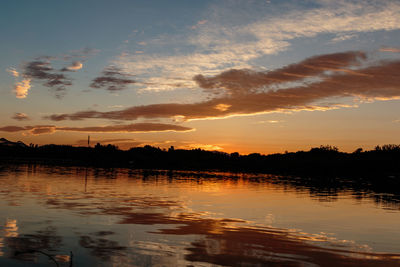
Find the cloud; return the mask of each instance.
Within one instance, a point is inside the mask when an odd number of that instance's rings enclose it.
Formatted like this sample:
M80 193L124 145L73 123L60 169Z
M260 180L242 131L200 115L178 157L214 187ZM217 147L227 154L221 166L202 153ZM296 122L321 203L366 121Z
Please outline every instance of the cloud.
M102 72L102 76L100 76L94 79L90 85L90 87L98 89L99 88L105 88L109 91L117 91L126 89L127 85L136 83L136 81L131 79L127 78L129 76L120 69L116 67L112 66L111 66L107 68Z
M116 108L123 108L123 105L111 105L106 107L111 108L113 109Z
M187 104L175 103L155 104L140 106L135 106L120 110L104 112L92 110L84 111L68 114L55 114L46 118L56 121L67 120L79 120L93 118L99 118L113 120L135 120L141 118L181 118L185 120L219 118L273 112L308 110L324 110L341 107L346 103L332 104L324 104L320 102L332 98L343 99L359 99L365 101L395 99L400 98L400 61L381 61L373 64L367 63L365 54L361 52L348 52L320 56L307 59L297 64L269 72L254 72L249 73L245 70L228 71L228 78L225 77L226 72L208 78L204 77L205 81L199 84L207 89L216 89L220 86L234 93L215 97L206 101ZM293 82L291 87L276 89L272 86L289 81ZM314 81L303 81L304 76L310 78L320 77ZM269 86L269 90L265 90L265 86Z
M27 114L23 113L15 113L13 117L11 118L19 121L29 120L30 119Z
M191 29L196 29L201 25L203 25L207 23L209 21L207 20L201 20L197 22L197 24L192 26Z
M212 11L205 19L214 27L200 27L184 36L168 36L166 41L160 45L152 47L152 51L160 51L152 54L143 55L132 53L125 53L112 62L129 73L133 73L141 79L145 79L150 82L141 84L143 90L173 90L177 88L194 88L198 85L191 78L197 74L210 75L215 75L229 69L250 69L261 59L267 55L276 54L289 48L294 40L301 38L311 38L323 34L335 34L340 39L347 39L358 34L384 30L388 31L400 29L400 3L393 1L365 1L361 4L350 1L340 1L333 4L328 1L322 1L305 11L302 7L287 9L291 11L256 16L246 20L252 23L241 23L235 13L242 14L244 7L240 7L235 10L227 9L225 5L212 5ZM193 47L192 51L188 49L165 54L165 43L177 46Z
M51 65L49 61L46 61L38 59L27 63L24 67L24 77L35 80L43 80L44 84L43 85L50 88L55 89L57 97L62 97L66 87L72 85L71 80L63 74L58 73L54 73L54 70Z
M197 75L193 78L200 87L207 90L212 90L217 89L217 93L221 92L221 88L228 90L230 94L237 94L248 93L258 88L281 83L295 81L315 76L320 75L327 71L336 71L347 72L352 70L344 68L353 65L358 65L361 60L366 59L366 54L362 52L354 51L339 53L315 56L307 59L299 63L289 65L280 69L267 72L259 72L246 69L232 69L212 77L205 77L202 75Z
M27 78L21 81L16 83L14 87L14 92L16 93L16 97L19 98L26 98L28 94L28 92L31 87L31 79Z
M188 127L170 124L154 123L134 123L136 124L120 125L101 126L83 127L68 127L49 125L25 126L8 126L0 127L0 131L9 132L23 132L26 134L36 135L45 134L49 134L60 131L67 132L74 132L97 133L125 133L148 132L163 132L170 131L181 132L185 132L195 130Z
M39 126L35 127L31 128L33 129L28 130L28 134L31 135L35 135L50 134L55 133L57 129L56 128L55 126Z
M28 92L31 87L31 79L26 77L20 81L16 80L14 87L14 91L16 95L17 98L26 98L28 94ZM8 72L16 78L17 78L21 75L20 74L16 69L12 68L9 68L5 70Z
M330 41L333 43L334 43L343 41L352 39L357 37L359 35L355 34L338 34L338 35Z
M177 125L170 124L154 123L133 123L135 124L123 125L102 126L86 127L55 127L59 131L83 132L113 133L124 132L131 132L129 133L138 132L158 132L173 131L180 132L191 131L194 129L186 127Z
M14 68L9 68L5 70L11 74L11 75L15 77L19 77L19 72L15 70L17 69Z
M30 129L28 125L28 128L24 127L16 126L2 126L4 127L0 127L0 131L7 132L14 132L25 131Z
M400 53L400 48L390 47L383 47L378 50L382 52L387 52Z
M75 61L69 66L61 69L61 71L76 71L80 69L82 69L83 65L82 62L78 61Z
M66 61L68 60L80 58L81 59L87 59L87 58L95 55L100 52L100 51L101 50L88 47L85 48L77 50L73 50L69 52L69 53L62 56L62 58Z

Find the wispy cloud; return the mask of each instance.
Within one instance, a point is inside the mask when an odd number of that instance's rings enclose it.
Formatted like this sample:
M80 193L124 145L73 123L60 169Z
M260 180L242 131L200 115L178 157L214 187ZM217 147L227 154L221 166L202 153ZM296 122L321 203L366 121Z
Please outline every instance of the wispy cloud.
M136 83L136 81L127 77L130 77L119 68L112 66L110 66L105 69L102 73L102 75L94 79L90 85L90 87L98 89L99 88L105 88L109 91L117 91L126 89L127 85Z
M5 70L11 74L11 75L15 77L19 77L19 72L14 68L8 68Z
M82 69L84 61L89 57L99 52L99 50L88 48L72 51L68 54L59 56L49 56L47 55L38 57L33 60L23 63L20 72L13 68L6 69L7 71L17 78L22 77L22 80L18 81L17 79L14 88L17 98L26 98L28 94L28 91L31 87L31 83L36 82L42 83L42 85L51 89L57 98L61 98L65 95L67 87L72 86L72 79L63 72L69 71L72 72ZM64 65L70 60L70 64L60 69L52 67L54 63Z
M207 20L201 20L197 22L195 26L194 24L191 28L192 29L196 29L200 26L205 24L209 21Z
M378 50L382 52L387 52L400 53L400 48L392 47L383 47Z
M295 39L304 37L308 38L327 33L338 35L336 41L352 38L361 33L383 30L387 31L400 29L400 3L392 1L365 1L361 4L350 1L340 1L333 4L328 1L318 2L318 7L305 10L299 9L274 16L266 16L252 19L252 23L236 25L222 22L218 9L223 9L223 7L213 6L209 16L204 18L214 27L199 27L185 38L170 36L171 43L181 40L182 45L195 47L190 51L178 51L172 54L158 53L141 55L125 53L112 62L129 73L133 73L141 79L146 79L147 83L138 84L145 90L172 90L178 88L194 88L198 85L190 78L197 74L213 75L229 69L251 69L256 63L254 61L266 55L274 54L287 49ZM164 46L160 44L160 51L164 51Z
M75 59L82 59L84 60L99 53L101 51L98 49L87 47L85 48L71 51L67 54L62 55L63 60L67 61Z
M228 71L229 75L225 76L226 72L209 77L203 77L205 81L199 85L211 90L233 91L234 93L223 94L206 101L188 104L175 103L157 104L130 107L122 110L103 112L93 110L77 112L70 114L56 114L46 117L54 121L69 120L79 120L91 118L98 118L114 120L135 120L141 118L180 118L186 120L218 118L272 112L278 112L302 110L324 110L346 106L346 103L332 104L323 104L322 101L332 98L342 99L347 98L365 101L395 99L400 97L400 78L398 74L400 70L400 61L383 61L372 63L367 61L365 53L361 52L347 52L320 56L307 59L297 64L269 72L255 72L247 73L247 70ZM292 87L275 89L273 85L289 81L293 82ZM304 77L320 77L312 82L303 80Z
M29 116L27 114L23 113L16 113L12 116L12 120L13 119L20 121L23 121L30 120Z
M352 39L357 37L359 35L355 34L338 34L338 35L330 41L333 43L334 43L343 41Z
M23 126L6 126L0 127L0 131L9 132L24 132L25 134L36 135L45 134L49 134L60 131L67 132L74 132L97 133L124 133L147 132L164 132L169 131L182 132L193 131L193 128L186 127L172 124L152 123L133 123L135 124L121 125L98 126L86 127L68 127L49 125Z

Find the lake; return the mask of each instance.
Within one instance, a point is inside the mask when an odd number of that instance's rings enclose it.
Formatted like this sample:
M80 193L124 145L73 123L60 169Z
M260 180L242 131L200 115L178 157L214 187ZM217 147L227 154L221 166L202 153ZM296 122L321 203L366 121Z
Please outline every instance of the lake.
M399 188L385 190L351 184L346 179L335 181L332 185L294 177L280 177L271 175L206 172L190 172L43 166L37 165L9 165L0 167L0 266L72 266L91 266L340 266L400 266L400 203Z

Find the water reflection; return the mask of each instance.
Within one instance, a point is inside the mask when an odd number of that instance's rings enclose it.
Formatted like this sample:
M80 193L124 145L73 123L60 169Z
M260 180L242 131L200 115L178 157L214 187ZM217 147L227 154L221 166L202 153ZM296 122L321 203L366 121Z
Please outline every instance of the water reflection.
M126 250L126 247L120 245L115 241L109 240L103 237L99 238L100 237L93 237L85 235L80 237L79 244L84 248L89 249L91 254L95 256L104 261L109 261L112 256L124 256L123 251Z
M74 251L73 261L76 266L207 266L211 265L234 266L273 265L298 266L355 265L376 266L381 265L400 266L400 252L397 246L400 236L396 222L400 218L398 196L391 187L388 191L367 184L363 186L344 180L336 180L329 183L316 180L259 175L158 171L148 171L72 168L29 165L0 167L0 195L1 209L0 218L4 223L0 230L0 265L23 265L27 261L52 266L50 256L61 266L68 266L72 259L69 252ZM364 221L368 228L380 224L375 233L366 231L359 222ZM361 212L358 217L348 217L354 212ZM391 213L385 212L380 206L391 209ZM347 215L341 219L334 218Z

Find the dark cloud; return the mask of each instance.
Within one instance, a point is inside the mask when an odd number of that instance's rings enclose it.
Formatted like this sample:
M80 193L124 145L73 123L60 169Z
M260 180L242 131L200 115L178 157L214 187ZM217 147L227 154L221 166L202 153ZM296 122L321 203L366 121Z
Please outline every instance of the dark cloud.
M13 119L20 121L30 120L30 119L27 114L23 113L16 113L12 116L12 120Z
M150 132L173 131L190 131L194 129L177 125L170 124L154 123L133 123L135 124L123 125L100 126L88 127L56 127L57 130L62 131L85 132L100 132L98 133L105 132Z
M137 132L154 132L173 131L182 132L194 130L191 128L172 124L152 123L134 123L136 124L122 125L99 126L87 127L63 127L51 125L24 126L23 127L17 126L8 126L0 127L0 131L11 132L25 132L33 135L48 134L53 133L57 131L80 132L95 133L107 133L130 132L130 133Z
M29 130L24 127L16 126L3 126L5 127L0 127L0 131L7 132L16 132Z
M383 61L369 66L352 69L346 68L344 62L353 65L356 59L366 57L363 53L351 52L349 55L340 52L335 62L335 54L324 57L331 60L320 61L325 63L313 64L318 67L311 68L309 64L299 68L289 67L281 69L281 74L277 71L273 71L275 77L282 77L275 79L280 81L287 77L286 81L292 79L293 75L287 75L288 68L293 70L289 73L302 77L309 76L313 73L318 74L328 70L336 70L325 74L319 80L312 83L300 83L296 86L283 89L252 91L254 86L251 82L246 88L246 83L242 82L240 71L237 84L235 86L233 77L231 83L229 88L242 87L245 93L225 94L207 101L189 104L170 103L166 104L156 104L132 107L116 111L103 112L91 110L67 114L52 115L46 118L56 121L67 120L79 120L91 118L98 118L114 120L135 120L139 118L180 118L184 120L211 118L287 110L320 109L332 108L334 104L320 105L321 101L331 98L340 98L344 97L364 99L391 99L400 97L400 61ZM270 79L265 79L265 85L271 85ZM261 82L257 81L257 86L263 86ZM308 61L318 61L315 57ZM298 65L303 65L306 61Z
M95 88L97 89L101 88L105 88L109 91L117 91L126 89L127 85L136 83L136 81L129 78L127 74L122 72L122 70L116 67L111 66L111 67L106 68L102 73L102 75L94 79L90 85L91 88Z
M57 97L61 97L65 94L66 87L72 85L71 79L64 75L60 73L56 73L52 67L49 61L45 60L37 59L37 60L29 62L24 66L24 77L29 78L35 80L39 80L44 81L43 85L52 89L54 89Z
M246 69L232 69L212 77L206 77L202 75L198 75L193 78L199 86L207 91L216 92L216 93L221 92L221 88L225 89L231 94L253 93L263 87L280 84L286 82L291 82L320 75L327 71L350 71L343 69L352 65L358 65L359 61L366 58L366 53L355 51L324 55L315 56L298 63L289 65L285 67L276 70L265 72L258 72Z

